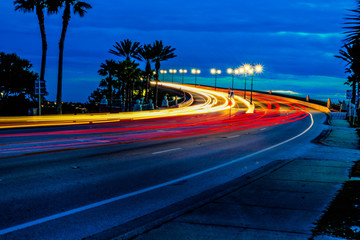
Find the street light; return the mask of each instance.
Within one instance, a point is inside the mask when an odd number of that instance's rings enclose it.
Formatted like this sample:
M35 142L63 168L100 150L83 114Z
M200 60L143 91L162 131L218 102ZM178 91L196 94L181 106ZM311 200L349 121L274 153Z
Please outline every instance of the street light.
M228 68L227 71L228 74L232 74L232 90L234 90L234 79L235 75L237 75L241 72L239 71L241 70L237 69Z
M221 70L215 69L214 68L210 70L210 73L213 75L215 75L215 91L216 89L216 85L217 75L220 74L221 74Z
M173 74L172 75L172 84L174 82L174 78L173 80L174 74L178 71L175 69L169 69L169 73Z
M263 71L263 67L262 66L258 64L259 65L252 65L252 66L249 70L249 74L253 75L252 76L251 85L251 95L250 102L252 105L252 99L253 87L253 83L254 73L261 73Z
M242 68L241 66L239 70L240 74L244 74L245 78L244 94L244 99L246 99L246 83L247 73L248 75L250 68L251 70L251 66L249 64L245 64Z
M200 74L201 71L198 69L193 69L192 68L191 73L195 75L195 82L194 86L196 87L197 75Z
M187 72L187 70L185 69L180 69L179 72L180 73L182 74L182 84L183 86L184 78L184 74L188 73Z
M167 75L167 71L165 70L160 70L160 74L161 73L163 77L163 81L164 81L164 77L166 73Z

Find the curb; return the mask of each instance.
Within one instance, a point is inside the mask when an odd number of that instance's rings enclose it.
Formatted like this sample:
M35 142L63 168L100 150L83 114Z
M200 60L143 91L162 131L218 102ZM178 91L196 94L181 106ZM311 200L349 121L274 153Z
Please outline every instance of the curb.
M327 146L329 145L325 143L324 140L329 136L332 131L331 127L330 129L323 130L318 137L317 137L313 140L310 142L317 144L321 144Z
M184 214L190 211L205 205L234 191L260 179L292 162L294 160L277 160L229 182L179 202L144 216L99 233L82 239L87 240L103 240L107 239L116 240L122 240L131 239L141 234L151 230Z

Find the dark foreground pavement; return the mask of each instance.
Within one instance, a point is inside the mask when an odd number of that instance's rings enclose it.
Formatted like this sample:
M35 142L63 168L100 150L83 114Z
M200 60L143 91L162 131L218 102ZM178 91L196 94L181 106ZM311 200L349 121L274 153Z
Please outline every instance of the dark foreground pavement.
M147 232L138 235L132 239L192 239L196 240L207 239L293 239L309 239L315 223L340 188L342 183L348 179L348 173L354 161L360 159L360 152L357 148L356 130L350 129L340 114L333 114L332 117L330 134L318 144L313 144L311 149L299 158L286 160L269 171L262 173L258 178L243 185L227 194L200 206L166 222L160 223ZM120 236L114 239L124 239Z

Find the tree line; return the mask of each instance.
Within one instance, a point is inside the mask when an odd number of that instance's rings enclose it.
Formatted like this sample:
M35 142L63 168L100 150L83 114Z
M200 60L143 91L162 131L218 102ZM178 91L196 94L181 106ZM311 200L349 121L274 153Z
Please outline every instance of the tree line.
M345 71L348 75L346 83L352 87L352 94L351 103L359 105L360 87L360 0L358 0L356 9L349 10L350 12L345 18L345 26L343 27L345 30L345 37L343 41L344 43L339 52L339 55L334 56L341 59L346 62Z
M121 100L120 102L122 110L127 111L131 111L133 106L134 99L138 99L143 98L145 103L149 103L149 99L155 99L155 108L158 104L158 87L159 73L161 62L176 57L174 51L176 50L170 46L165 46L161 40L160 41L156 40L154 43L141 45L141 42L134 42L128 39L115 43L110 51L108 52L125 60L120 61L116 61L113 59L107 60L103 63L101 63L98 73L104 77L99 84L99 88L94 91L89 98L90 103L99 103L104 96L109 100L110 111L113 106L114 99ZM145 70L141 70L135 60L146 62ZM154 90L151 89L150 82L153 77L156 81L156 85ZM151 63L155 63L155 69L152 68Z
M0 115L22 115L27 114L27 109L33 107L33 104L36 99L35 92L35 81L39 79L39 75L32 70L32 65L27 59L22 59L15 54L7 54L0 51Z

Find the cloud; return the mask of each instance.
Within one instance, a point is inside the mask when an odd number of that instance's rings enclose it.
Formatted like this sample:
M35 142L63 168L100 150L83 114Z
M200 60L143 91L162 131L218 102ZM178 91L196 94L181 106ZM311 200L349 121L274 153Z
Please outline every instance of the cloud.
M272 92L277 93L287 94L294 95L299 95L301 94L293 91L285 90L272 90Z
M343 36L343 34L341 33L317 33L299 32L294 32L280 31L282 32L277 32L276 35L292 35L301 37L324 38L331 38L333 37L338 38L342 38Z
M97 73L100 63L110 58L121 60L108 53L113 44L126 38L143 43L150 43L156 40L162 40L166 44L175 47L178 57L161 63L162 68L200 68L205 82L212 80L208 70L213 67L224 69L238 66L244 63L263 63L265 70L262 80L263 86L302 93L313 87L313 93L320 95L324 92L337 93L336 87L343 91L344 66L340 60L333 57L338 51L341 45L342 33L342 23L347 9L356 7L353 0L334 1L322 0L313 1L307 0L296 1L274 0L240 1L236 0L220 1L196 0L191 1L173 0L149 0L128 1L108 0L106 1L90 1L93 6L83 19L76 15L71 18L65 43L64 62L64 86L94 86L100 79ZM35 13L22 14L14 11L13 1L0 1L0 22L7 23L0 25L1 36L0 41L1 51L18 53L21 57L30 59L36 71L40 71L41 47L41 40ZM58 45L61 29L61 12L57 15L45 16L48 41L48 59L46 76L51 97L56 95ZM63 89L69 92L68 98L80 99L73 89ZM229 84L229 78L224 78L225 85Z

